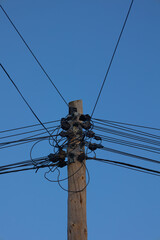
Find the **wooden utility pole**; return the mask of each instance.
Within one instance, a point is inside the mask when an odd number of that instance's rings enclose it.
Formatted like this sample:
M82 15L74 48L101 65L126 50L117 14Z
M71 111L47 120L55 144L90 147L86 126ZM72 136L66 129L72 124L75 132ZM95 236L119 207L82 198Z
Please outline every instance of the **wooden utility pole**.
M86 189L83 190L84 191L79 191L81 190L86 186L86 176L85 159L82 163L77 160L77 158L80 154L84 153L84 147L81 148L79 144L81 142L78 140L80 135L79 130L77 124L74 124L74 119L73 121L72 119L71 124L72 129L75 134L75 135L70 141L68 147L68 160L70 163L68 166L68 201L68 240L87 240L87 231L86 208ZM83 113L82 100L75 100L77 101L70 102L69 104L70 114L73 110L78 113L79 115Z

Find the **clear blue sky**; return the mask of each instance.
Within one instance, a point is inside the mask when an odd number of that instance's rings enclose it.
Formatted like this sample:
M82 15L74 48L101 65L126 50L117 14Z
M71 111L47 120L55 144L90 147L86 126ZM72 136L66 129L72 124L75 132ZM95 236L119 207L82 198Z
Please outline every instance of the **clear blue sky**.
M130 0L98 0L78 1L72 0L64 1L54 0L24 1L16 0L12 1L2 0L0 2L14 22L67 101L83 99L85 113L91 113L117 39L129 6ZM159 108L160 96L159 92L160 86L160 0L135 0L134 4L110 72L95 112L95 117L138 124L147 125L160 128L160 115ZM87 190L88 240L104 239L115 240L119 239L128 240L160 240L160 178L138 173L112 166L92 162L87 164L91 177L91 182ZM37 173L29 172L0 176L0 240L7 240L13 239L20 240L40 240L67 239L67 193L61 190L58 185L45 181L42 170ZM64 116L68 113L68 109L51 85L11 26L0 9L0 60L14 80L39 117L43 121L57 120ZM0 109L1 113L0 128L2 130L38 123L21 99L1 69L0 71ZM30 144L12 149L0 150L1 163L16 162L29 159ZM34 157L39 157L48 154L50 150L47 144L43 144L35 149ZM98 156L124 161L122 156L113 156L104 152Z

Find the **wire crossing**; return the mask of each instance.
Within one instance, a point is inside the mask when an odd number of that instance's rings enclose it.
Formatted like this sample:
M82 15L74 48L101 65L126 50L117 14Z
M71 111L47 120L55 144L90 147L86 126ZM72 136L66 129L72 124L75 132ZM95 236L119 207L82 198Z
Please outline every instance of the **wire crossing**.
M130 13L131 11L131 10L134 0L132 0L128 11L126 17L122 28L119 36L114 50L109 64L107 71L102 84L101 88L99 93L95 104L92 112L91 117L93 116L94 112L98 102L103 89L105 83L111 67L112 63L118 47L120 41L125 27Z
M58 89L53 82L51 78L46 71L35 55L27 43L24 38L19 31L9 16L2 6L1 4L0 7L7 18L17 33L27 48L37 63L48 79L52 85L56 90L59 95L63 100L68 107L68 104Z

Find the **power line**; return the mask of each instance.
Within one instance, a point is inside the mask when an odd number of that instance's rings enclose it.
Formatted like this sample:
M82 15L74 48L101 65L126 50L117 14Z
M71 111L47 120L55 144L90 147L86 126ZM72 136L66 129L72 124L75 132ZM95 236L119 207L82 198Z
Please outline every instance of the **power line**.
M121 145L134 148L150 152L158 154L160 154L160 148L150 147L152 146L137 143L133 142L120 139L107 136L96 134L96 136L102 137L100 138L104 141L110 142L112 143Z
M4 165L0 166L0 174L6 174L10 173L23 171L35 169L36 171L36 172L41 168L49 167L47 168L51 169L51 167L55 167L55 166L59 167L59 160L55 158L55 162L50 161L49 157L47 156L43 156L45 157L37 158L33 159L19 162L11 164Z
M45 133L46 131L42 128L40 129L38 129L30 131L20 133L8 135L6 136L0 137L0 139L11 138L18 136L19 136L27 134L36 132L40 132ZM47 129L54 130L52 129L59 127L57 126L53 126L51 127L47 127ZM40 134L35 134L38 135Z
M153 145L160 146L160 141L154 140L149 138L138 136L134 134L130 134L125 132L114 130L107 128L100 127L98 126L94 126L94 129L99 130L97 131L107 132L107 133L123 137L131 139L142 142L148 143Z
M49 138L49 136L46 136L34 138L32 137L39 136L45 134L45 132L37 134L36 134L25 138L13 141L0 143L0 147L1 145L5 145L1 147L0 148L1 149L2 149L16 146L24 144L33 142L41 140L41 141L44 140L48 140ZM56 134L57 135L52 135L52 138L55 137L59 136ZM11 145L8 146L8 144L9 144ZM6 144L7 146L5 146Z
M37 58L27 43L24 39L22 35L20 34L19 30L18 30L13 22L7 13L2 6L1 4L0 6L1 8L7 18L17 33L27 48L35 60L46 76L51 83L54 87L67 106L68 106L68 104L62 95L53 82L51 78L46 71Z
M144 128L152 130L160 131L160 128L156 128L148 126L134 124L121 122L119 121L106 120L94 118L92 119L95 120L102 122L115 123L117 124L118 122L118 124L132 126L140 128Z
M0 167L0 171L2 169L6 169L7 168L8 169L10 167L23 166L21 165L26 166L30 164L33 165L33 164L32 160L26 160L24 161L23 161L15 163L5 165L1 166ZM46 161L48 159L47 155L46 157L36 158L35 157L34 162L36 162L38 164L39 162Z
M26 138L12 141L0 143L0 146L3 146L16 143L25 142L26 143L39 140L43 139L47 139L50 137L46 136L42 136L44 137L30 138ZM53 135L53 137L57 136L58 135Z
M95 158L87 157L87 159L99 161L109 164L118 166L133 170L140 172L141 172L157 176L160 176L160 171L159 171L152 169L146 168L136 165L126 163L112 160L103 159L99 158Z
M21 127L10 129L5 130L1 131L0 130L0 134L3 133L4 133L12 131L16 131L21 130L27 128L31 128L36 126L40 126L42 124L32 124L34 125L29 125ZM56 121L43 122L44 125L56 122L59 122L61 120L54 120Z
M91 117L93 116L94 112L96 107L102 91L106 80L112 64L113 60L119 44L120 40L124 30L126 24L131 10L134 0L132 0L128 11L126 17L122 28L116 44L114 51L109 64L107 71L102 84L101 88L99 93L95 104L92 112Z
M154 138L160 140L160 136L158 135L153 134L146 132L131 128L129 127L119 125L121 124L112 123L105 121L107 122L101 122L103 123L96 121L92 121L97 124L102 125L109 127L118 129L129 132L135 133L139 135L148 136L146 137Z
M19 169L13 170L2 172L0 172L0 175L4 174L13 173L20 172L24 171L22 172L29 170L36 170L41 168L45 168L49 166L47 165L42 165L38 167L36 166L28 168ZM50 166L56 166L56 164L50 164Z
M114 153L119 154L121 155L130 157L135 158L146 161L155 163L160 164L160 161L153 159L145 157L138 155L133 154L126 152L118 150L111 148L105 147L101 149L107 151Z
M9 79L16 89L26 104L32 113L43 127L51 137L52 137L52 136L48 130L38 117L33 110L24 97L14 82L8 73L2 65L1 63L0 66L3 70Z
M18 143L5 146L0 147L0 151L2 149L4 149L17 146L26 144L37 141L38 140L39 139L40 139L40 138L38 138L37 139L37 140L30 140L31 141L22 142ZM41 139L41 141L44 140L48 140L48 137L43 137L45 138L41 138Z

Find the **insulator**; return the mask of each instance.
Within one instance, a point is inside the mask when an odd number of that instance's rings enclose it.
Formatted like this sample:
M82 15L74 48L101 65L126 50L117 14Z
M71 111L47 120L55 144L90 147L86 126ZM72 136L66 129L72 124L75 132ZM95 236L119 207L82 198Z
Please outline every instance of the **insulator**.
M96 140L102 140L102 138L98 136L95 135L94 138Z
M70 128L67 132L61 131L59 134L59 136L64 137L70 138L74 137L74 134L72 130Z
M61 168L65 167L67 164L65 161L59 161L58 165L57 166Z
M86 118L84 114L82 114L81 116L80 114L79 120L82 121L86 121Z
M51 153L51 154L48 155L48 157L50 161L55 163L56 161L57 163L58 159L56 155Z
M86 121L90 121L91 120L91 116L88 114L86 114L85 117L86 117Z
M64 150L60 150L58 154L57 153L59 160L65 160L67 154L66 153Z
M85 153L81 153L78 157L77 160L81 162L84 160L85 160Z
M72 115L68 115L66 118L67 121L69 121L73 119L73 116Z
M93 143L89 143L89 144L88 148L92 151L94 151L98 148L102 148L104 147L100 144Z
M61 121L61 128L64 130L68 130L70 127L70 125L68 121L64 118L62 118Z
M86 131L86 136L90 138L93 138L95 135L96 134L92 131L88 131L87 133Z
M88 121L87 121L83 123L81 123L82 128L86 129L84 130L89 130L91 128L92 124Z
M88 148L92 151L95 151L97 148L97 144L93 143L94 144L90 143L89 144Z
M61 131L59 134L59 136L63 137L67 137L67 132Z
M104 146L100 144L97 144L97 148L103 148Z
M83 122L87 121L90 121L91 119L91 118L87 113L86 115L82 114L79 118L80 121L85 121Z

